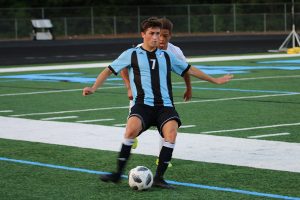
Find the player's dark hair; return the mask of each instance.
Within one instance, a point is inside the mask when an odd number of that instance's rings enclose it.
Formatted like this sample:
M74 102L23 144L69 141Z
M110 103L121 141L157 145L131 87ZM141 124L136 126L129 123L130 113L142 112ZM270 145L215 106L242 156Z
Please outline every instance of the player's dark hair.
M170 33L172 33L173 29L173 24L169 19L165 18L160 18L159 21L160 21L162 25L161 29L165 29L169 30Z
M152 28L157 27L161 28L162 26L161 22L159 21L157 17L151 17L147 19L146 18L143 22L142 20L141 27L141 32L145 32L148 28Z

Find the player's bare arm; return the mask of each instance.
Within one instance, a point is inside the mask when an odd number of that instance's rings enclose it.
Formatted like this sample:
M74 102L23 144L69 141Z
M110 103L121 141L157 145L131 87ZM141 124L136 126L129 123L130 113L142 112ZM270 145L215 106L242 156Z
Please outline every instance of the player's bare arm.
M127 94L129 99L132 100L133 98L132 91L130 85L129 77L128 73L128 69L126 68L124 68L120 73L121 76L127 89Z
M109 68L105 68L98 76L93 86L91 87L85 87L83 90L83 96L89 95L94 93L97 89L97 88L101 86L106 79L112 74L112 72Z
M186 88L185 92L184 93L184 101L188 101L191 100L192 96L192 90L190 76L188 73L185 73L183 77L185 82Z
M206 74L200 70L193 66L192 65L188 71L189 74L200 79L216 84L222 84L226 83L232 79L233 77L233 75L229 74L225 75L221 77L215 78L210 76Z

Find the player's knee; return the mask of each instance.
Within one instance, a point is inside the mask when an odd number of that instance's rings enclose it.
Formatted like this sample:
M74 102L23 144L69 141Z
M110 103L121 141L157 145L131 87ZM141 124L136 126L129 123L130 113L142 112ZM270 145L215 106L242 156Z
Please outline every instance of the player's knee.
M137 137L140 132L141 132L142 128L141 126L130 126L130 125L126 127L125 138L133 138Z
M127 128L125 134L125 138L132 138L132 139L138 136L138 135L140 131L141 130L134 128L136 129L133 129Z
M125 138L134 138L141 132L142 128L142 124L140 119L134 116L132 117L130 117L127 123L126 127Z
M170 130L166 132L163 133L165 140L166 141L171 143L175 143L177 135L177 131L175 128L174 130Z

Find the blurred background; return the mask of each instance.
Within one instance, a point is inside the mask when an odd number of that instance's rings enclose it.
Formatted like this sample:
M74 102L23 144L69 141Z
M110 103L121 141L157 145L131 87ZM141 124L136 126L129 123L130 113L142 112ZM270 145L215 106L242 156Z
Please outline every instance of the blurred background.
M172 1L168 0L154 1L124 1L119 3L113 0L107 1L62 0L28 1L10 0L1 2L0 11L0 40L11 39L19 40L22 39L32 39L32 19L50 19L53 25L53 33L56 39L92 38L107 37L122 37L139 35L139 25L142 20L151 16L166 17L173 21L174 25L174 35L221 34L219 33L246 34L281 34L290 31L292 19L291 12L291 1L263 1L259 0L237 1L212 1ZM295 18L296 28L300 23L300 14L295 12ZM299 10L300 6L300 2L295 1L295 11Z
M0 65L5 66L24 64L57 63L79 61L91 61L108 60L116 58L121 52L142 42L140 35L140 22L146 18L153 16L170 18L174 25L173 36L171 42L180 47L188 57L192 56L228 54L264 53L270 50L277 50L292 30L292 23L297 28L300 24L300 0L224 0L220 1L190 0L130 0L126 1L110 0L102 0L98 1L88 0L0 0ZM291 10L294 6L294 16ZM32 20L42 20L35 23ZM39 35L41 41L36 41ZM46 19L47 23L42 22Z

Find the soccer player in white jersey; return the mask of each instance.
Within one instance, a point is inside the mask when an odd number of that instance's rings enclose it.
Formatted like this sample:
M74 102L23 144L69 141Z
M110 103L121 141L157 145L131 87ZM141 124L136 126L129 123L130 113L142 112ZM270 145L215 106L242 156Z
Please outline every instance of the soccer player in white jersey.
M166 18L162 18L158 20L161 22L162 26L160 33L159 44L159 48L170 52L176 56L179 59L185 62L186 62L186 58L180 48L176 46L169 42L171 38L173 29L173 25L171 21ZM128 97L130 101L129 104L129 112L134 104L132 98L132 94L129 81L128 75L128 71L126 68L120 72L126 86L127 90ZM184 78L185 83L186 87L183 98L184 98L184 101L188 101L191 99L192 95L192 91L191 86L190 77L188 73L186 73L183 78ZM159 153L162 147L164 142L164 138L160 136L159 151ZM138 143L137 139L135 139L133 146L133 150L137 147ZM172 167L172 163L170 162L168 167ZM156 163L158 166L158 160L157 158ZM142 45L143 44L139 44L138 47Z
M85 87L83 90L83 96L93 94L113 72L116 76L123 68L128 68L131 89L133 96L134 104L128 117L127 123L124 135L124 139L117 160L117 168L115 172L108 174L101 175L100 179L105 182L110 182L117 183L120 181L131 153L131 149L135 138L152 126L157 127L161 136L166 139L159 155L159 161L152 186L169 189L175 188L164 180L164 175L172 158L173 151L175 146L177 131L181 124L181 120L174 106L172 91L171 71L183 77L186 72L197 78L217 84L223 84L229 82L233 75L226 75L218 78L210 77L191 65L178 59L172 53L157 48L159 41L159 36L161 27L161 23L155 18L150 18L145 20L141 24L141 35L143 39L143 44L141 47L131 48L125 51L105 69L100 73L92 87Z

